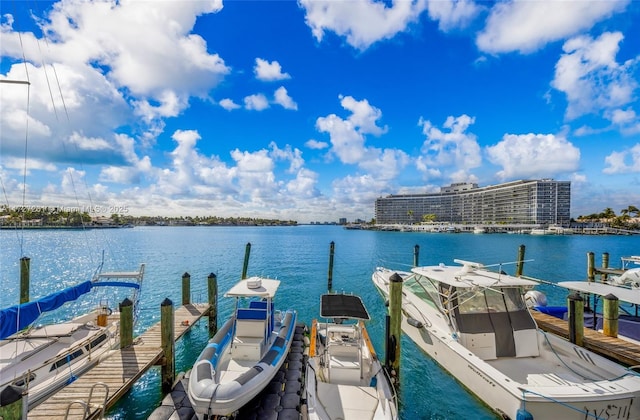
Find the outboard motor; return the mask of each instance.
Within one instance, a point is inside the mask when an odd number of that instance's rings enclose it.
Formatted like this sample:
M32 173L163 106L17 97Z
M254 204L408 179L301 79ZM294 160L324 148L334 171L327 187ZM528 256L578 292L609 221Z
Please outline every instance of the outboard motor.
M535 290L530 290L525 293L525 301L528 308L532 308L538 306L547 306L547 299L545 294L539 291Z

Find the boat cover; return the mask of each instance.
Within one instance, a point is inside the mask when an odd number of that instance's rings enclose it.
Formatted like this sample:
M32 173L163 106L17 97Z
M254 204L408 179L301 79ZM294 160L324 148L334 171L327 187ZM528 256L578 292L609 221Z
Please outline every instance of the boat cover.
M92 281L86 281L75 286L67 288L63 290L47 296L35 301L25 303L0 310L0 340L8 337L25 328L35 321L42 313L54 310L60 307L67 302L75 300L82 295L88 293L92 287Z
M369 320L370 318L368 313L360 297L355 295L335 294L326 294L321 296L321 305L320 316L324 318L345 318L363 320Z

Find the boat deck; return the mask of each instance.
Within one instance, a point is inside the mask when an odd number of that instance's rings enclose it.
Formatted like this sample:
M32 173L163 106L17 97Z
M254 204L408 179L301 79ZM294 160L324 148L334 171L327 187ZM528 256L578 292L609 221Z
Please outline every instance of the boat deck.
M626 340L607 336L597 331L585 328L584 331L584 347L589 350L608 358L629 366L640 366L640 345ZM569 330L567 321L533 310L531 312L539 328L565 338L569 339Z
M135 339L136 344L127 348L111 351L107 358L84 374L71 384L51 396L28 413L28 418L32 420L45 419L91 419L98 418L102 408L94 404L104 403L105 397L105 391L103 387L96 387L92 398L89 416L84 417L84 407L76 401L87 401L93 385L99 382L105 383L108 387L108 392L105 411L117 402L149 368L159 363L163 355L161 344L161 326L159 322ZM176 309L174 315L174 324L175 340L179 339L191 326L209 310L209 304L189 304ZM70 405L69 416L65 415Z

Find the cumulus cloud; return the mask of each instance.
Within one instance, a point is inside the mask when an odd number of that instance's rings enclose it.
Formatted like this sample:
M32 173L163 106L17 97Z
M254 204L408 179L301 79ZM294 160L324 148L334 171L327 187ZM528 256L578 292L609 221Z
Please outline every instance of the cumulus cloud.
M428 4L426 0L394 1L390 4L372 0L336 1L328 0L299 0L299 4L305 11L305 20L316 40L322 41L326 30L346 38L348 44L357 49L364 50L376 42L385 39L391 39L398 33L406 30L409 24L418 20L420 14L426 9Z
M605 158L605 164L607 165L603 170L604 173L609 174L619 174L640 172L640 142L629 149L618 152L613 152Z
M326 142L320 141L313 139L311 139L306 142L305 141L305 146L311 149L321 150L322 149L326 149L330 145Z
M500 2L492 7L484 29L477 36L476 44L481 51L495 54L516 51L523 53L531 53L541 48L548 43L564 39L591 28L596 23L624 10L630 2L629 0L610 1L514 1Z
M274 103L282 106L283 108L291 110L297 110L298 106L296 102L289 96L287 90L281 85L274 93Z
M220 99L219 104L220 106L228 111L234 110L240 108L241 106L237 104L232 100L228 98L226 98L221 100Z
M417 168L428 178L447 176L455 182L469 181L473 183L474 177L468 172L481 165L482 161L476 135L467 132L468 128L475 123L475 119L464 114L458 117L449 116L443 125L444 131L433 125L430 121L420 118L418 123L426 137L421 149L422 154L417 160Z
M255 94L244 97L245 109L252 110L261 111L269 108L269 102L264 94Z
M469 25L472 20L477 16L481 9L473 0L432 0L428 2L428 13L430 18L438 22L439 29L445 32L458 28L463 28Z
M502 141L486 148L487 156L491 162L504 168L495 175L502 180L509 180L523 178L545 178L572 172L578 169L580 158L580 150L563 137L550 134L529 134L521 135L509 134L504 135Z
M556 89L564 93L567 99L568 104L565 117L570 120L589 113L599 114L603 111L612 111L631 102L633 98L633 92L639 86L632 76L633 67L640 59L630 60L622 64L616 63L616 58L623 35L618 32L613 33L607 32L594 39L588 36L582 36L574 38L566 42L563 47L564 53L556 64L554 81L550 84ZM605 112L604 116L613 115Z
M281 66L279 62L275 61L270 62L266 60L260 58L256 58L256 64L254 68L254 73L257 79L265 81L275 81L289 79L292 77L287 73L283 73Z

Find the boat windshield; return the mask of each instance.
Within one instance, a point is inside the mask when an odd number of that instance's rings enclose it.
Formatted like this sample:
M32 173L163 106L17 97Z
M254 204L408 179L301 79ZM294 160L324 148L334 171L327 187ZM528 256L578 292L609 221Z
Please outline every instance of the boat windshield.
M435 307L439 306L435 303L439 301L437 288L426 278L415 276L411 276L405 280L403 287L407 289L415 295L427 303Z
M460 314L486 313L489 312L512 312L525 309L526 307L520 288L512 288L490 289L488 288L481 291L472 292L471 296L460 295L459 300L459 310Z

